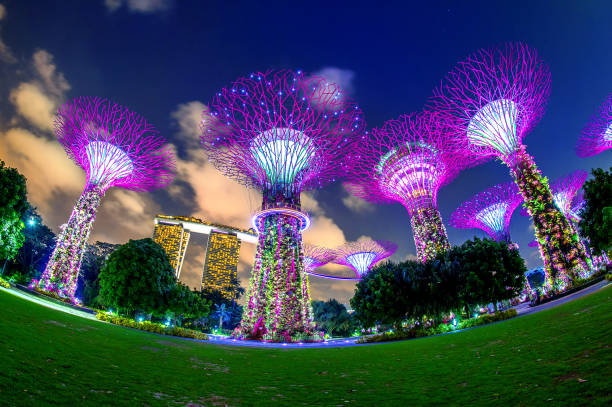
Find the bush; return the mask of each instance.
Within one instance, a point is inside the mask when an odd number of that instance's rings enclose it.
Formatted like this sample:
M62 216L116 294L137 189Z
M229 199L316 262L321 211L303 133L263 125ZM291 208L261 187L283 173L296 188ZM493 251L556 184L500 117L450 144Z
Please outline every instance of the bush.
M5 280L1 277L0 278L0 287L7 288L7 289L10 288L10 284Z
M149 332L166 335L189 338L203 340L207 340L209 339L207 335L201 332L175 326L170 327L157 323L146 321L139 322L132 319L107 313L100 312L95 315L97 319L117 325L142 330Z
M402 340L434 335L442 334L453 331L492 323L512 318L518 315L516 309L509 309L509 310L498 312L494 314L487 314L474 318L461 321L455 326L451 324L440 324L434 327L426 328L420 327L405 328L376 335L368 336L362 338L356 341L356 343L373 343Z
M607 275L606 273L605 279L608 281L612 281L612 273L608 273Z

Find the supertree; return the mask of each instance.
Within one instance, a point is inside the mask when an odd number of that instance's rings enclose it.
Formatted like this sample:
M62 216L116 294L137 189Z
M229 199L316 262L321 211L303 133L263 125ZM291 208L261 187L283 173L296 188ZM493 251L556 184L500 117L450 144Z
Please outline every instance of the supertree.
M576 152L579 157L588 157L596 155L608 149L612 148L612 93L583 130L576 144Z
M66 103L59 108L55 123L55 131L58 139L71 159L85 171L87 179L84 190L72 212L71 216L59 235L56 246L44 271L40 281L32 282L49 291L55 291L65 296L74 297L80 266L92 225L102 198L106 191L113 186L138 191L144 191L165 186L174 179L174 159L170 146L145 119L121 106L101 98L81 97Z
M311 245L305 243L303 246L304 251L303 266L306 273L311 273L315 268L321 267L330 262L334 260L337 256L337 254L334 250L318 246Z
M510 182L496 185L474 196L471 200L467 201L455 210L449 219L449 223L456 228L478 228L483 230L493 239L499 242L503 241L511 244L509 232L509 224L512 216L515 210L522 202L522 197L515 183Z
M358 279L360 279L367 274L376 263L394 254L397 249L397 245L392 242L381 240L361 239L357 241L347 243L336 249L337 255L335 263L350 267L355 273Z
M418 260L424 262L435 257L437 253L447 250L450 246L446 230L437 207L437 194L440 187L449 182L463 169L476 163L464 159L464 155L456 149L451 139L451 133L446 131L435 114L422 112L417 114L404 115L395 120L389 120L381 127L373 130L368 141L360 144L356 148L357 158L347 188L353 195L375 203L401 202L409 212Z
M529 213L533 219L537 238L542 248L546 265L547 283L552 284L555 277L555 290L563 290L579 271L588 268L588 258L568 220L556 206L546 178L540 172L522 142L523 138L542 117L550 89L550 74L548 68L533 49L519 43L509 43L504 46L478 51L460 63L449 74L441 86L434 91L430 106L447 119L447 125L454 130L454 139L476 158L498 158L507 165L523 197Z
M577 193L572 201L570 212L570 218L575 222L579 222L581 219L581 212L585 205L584 192L581 188Z
M263 194L262 209L253 216L253 224L259 234L255 260L241 323L235 334L244 337L288 341L311 334L314 324L302 311L307 308L301 287L304 279L302 239L301 234L309 225L309 217L301 211L300 194L304 190L317 188L347 173L349 159L347 157L361 137L365 126L361 110L340 92L340 88L322 78L304 76L302 72L279 71L252 74L248 77L239 79L230 86L217 93L210 106L212 116L217 122L215 126L203 126L202 144L211 162L223 173L247 186L261 190Z
M358 280L358 278L352 277L345 277L319 273L314 272L315 269L335 260L339 256L336 250L326 248L307 244L304 244L304 270L307 275L338 280Z

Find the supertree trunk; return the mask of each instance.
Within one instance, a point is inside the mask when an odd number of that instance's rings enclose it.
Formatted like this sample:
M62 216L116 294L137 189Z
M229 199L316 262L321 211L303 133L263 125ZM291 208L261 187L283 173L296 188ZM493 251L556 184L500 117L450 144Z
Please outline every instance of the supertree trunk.
M247 296L247 301L238 334L248 338L260 338L276 341L292 341L292 337L297 334L308 335L312 333L311 314L309 308L308 281L304 278L302 245L300 227L300 220L293 216L281 213L274 213L265 216L260 222L258 245L253 272Z
M545 265L546 285L556 291L562 291L577 277L589 269L589 260L586 252L569 221L557 207L547 182L535 164L532 158L522 147L510 165L510 172L517 184L522 194L529 214L532 218L535 229L535 233Z
M308 324L311 325L313 318L313 313L311 301L310 290L308 275L303 271L301 280L302 282L302 296L303 300L302 313L304 321L307 321Z
M43 289L50 291L56 291L60 294L72 298L75 293L82 259L88 240L91 228L95 219L96 213L104 193L103 189L93 186L88 186L84 191L77 202L66 226L59 236L56 246L44 271L40 283Z
M429 207L414 211L411 215L411 222L418 260L424 263L435 258L437 254L448 250L450 246L446 230L442 222L440 212L434 207Z

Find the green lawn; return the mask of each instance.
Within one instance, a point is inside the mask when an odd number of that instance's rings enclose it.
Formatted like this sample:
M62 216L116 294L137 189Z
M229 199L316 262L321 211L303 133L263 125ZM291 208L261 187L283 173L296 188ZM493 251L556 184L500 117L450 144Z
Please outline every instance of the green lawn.
M284 349L276 350L218 346L159 336L84 319L45 308L0 291L0 405L58 405L75 407L85 405L211 405L268 405L273 403L289 405L502 405L612 405L612 288L608 287L596 293L547 311L456 334L395 343L334 349Z

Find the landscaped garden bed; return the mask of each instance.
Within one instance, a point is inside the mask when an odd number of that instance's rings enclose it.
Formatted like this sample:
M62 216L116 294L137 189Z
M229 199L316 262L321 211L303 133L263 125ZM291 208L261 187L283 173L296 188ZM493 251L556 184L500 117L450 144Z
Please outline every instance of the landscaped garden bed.
M202 340L207 340L209 339L208 335L199 331L184 328L175 326L168 326L161 324L148 321L136 321L130 318L115 315L111 313L102 312L98 312L95 317L99 320L122 326L159 334L195 339Z

